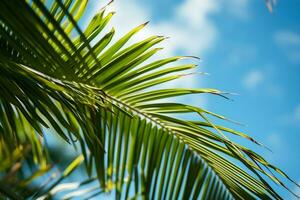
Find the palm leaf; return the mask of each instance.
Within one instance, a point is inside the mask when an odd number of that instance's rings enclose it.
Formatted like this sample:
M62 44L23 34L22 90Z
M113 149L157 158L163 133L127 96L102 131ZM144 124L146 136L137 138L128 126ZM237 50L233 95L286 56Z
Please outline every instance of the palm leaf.
M75 147L80 147L88 175L93 177L94 169L101 187L85 189L78 193L69 193L64 198L71 198L88 193L92 196L114 190L116 199L138 198L167 199L282 199L269 184L270 180L286 188L281 179L290 179L287 175L254 152L230 140L230 134L238 135L260 145L257 141L247 135L213 123L209 117L226 118L199 107L169 101L165 103L167 98L193 94L211 94L223 97L226 93L210 88L199 89L183 88L157 88L165 83L191 74L188 70L197 66L193 64L181 64L177 60L191 57L179 56L146 63L148 59L162 49L156 47L165 37L153 36L132 45L127 45L128 41L148 23L145 23L133 29L113 44L111 43L115 30L102 34L114 13L106 13L104 8L92 19L85 30L81 30L77 22L82 17L88 1L57 0L46 3L40 0L25 1L21 0L5 0L0 2L0 44L1 48L0 61L0 139L3 151L12 152L17 146L26 144L30 146L34 161L37 165L46 166L50 162L46 152L47 146L41 139L48 128ZM29 159L19 153L13 154L5 153L2 159L11 161L0 168L10 168L16 160ZM60 180L48 187L46 191L36 193L36 197L51 194L59 189ZM189 113L199 116L196 121L188 121L174 114ZM12 191L13 196L18 196L18 192Z

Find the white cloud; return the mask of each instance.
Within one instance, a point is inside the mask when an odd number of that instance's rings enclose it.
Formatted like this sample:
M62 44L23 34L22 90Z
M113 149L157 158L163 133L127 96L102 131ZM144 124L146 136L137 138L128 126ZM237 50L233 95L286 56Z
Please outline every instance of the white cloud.
M263 73L259 70L256 69L251 71L244 77L243 82L244 86L248 89L253 89L260 85L264 79Z
M278 43L280 45L286 45L291 46L289 45L296 46L300 46L300 34L287 30L284 30L276 32L274 37L277 44Z
M210 15L217 13L219 10L220 5L217 0L187 0L178 5L174 10L170 18L160 20L156 22L151 22L154 14L145 6L136 0L118 0L120 1L115 1L108 7L110 10L117 11L111 22L116 29L116 38L119 38L133 28L149 20L150 24L134 37L131 43L141 40L149 36L156 35L162 35L171 37L159 46L164 46L164 50L161 52L160 57L174 56L179 54L184 55L190 55L201 56L206 51L213 47L218 34L217 28L210 18ZM192 75L170 82L165 86L180 87L185 87L190 88L195 87L199 87L200 81L203 77L199 77L199 75ZM187 100L189 103L204 104L205 100L199 98L199 96L193 96ZM89 13L94 13L104 5L99 5L98 1L95 0L91 2L94 6L92 11Z
M249 0L224 0L228 5L227 7L230 13L236 17L238 17L240 19L249 19L250 17L249 2L250 4Z
M174 55L179 51L182 53L190 55L201 55L206 50L212 47L217 35L217 30L213 23L209 18L209 15L218 11L218 5L215 0L214 1L208 0L187 0L177 7L170 18L161 20L156 23L150 22L151 23L133 38L132 42L137 41L153 35L162 35L170 37L164 44L164 55L169 56ZM123 0L114 2L107 8L110 10L117 11L111 22L116 28L116 38L119 38L133 28L147 21L152 19L154 14L145 6L141 4L136 0ZM94 13L104 5L95 0L90 2L94 5L91 13Z
M219 5L216 1L206 0L187 0L181 4L177 9L176 15L177 14L179 20L183 20L181 21L191 27L198 27L203 25L201 24L207 24L208 19L207 18L208 15L212 12L219 10Z
M273 78L272 77L273 69L266 66L264 67L257 68L255 69L249 70L243 78L242 83L245 88L245 89L250 90L253 92L257 92L258 90L257 89L267 95L268 95L273 98L280 98L283 96L284 92L280 84L280 82L274 82Z
M174 9L174 11L169 18L161 20L155 23L151 23L142 33L137 35L136 40L152 35L157 35L155 34L170 36L171 38L166 46L167 55L174 54L174 52L179 51L186 54L201 55L205 51L213 47L218 35L218 31L216 26L211 19L211 16L220 12L224 12L224 10L229 10L232 15L241 16L248 12L248 8L249 0L185 0ZM156 13L152 11L137 0L119 0L113 2L108 8L117 12L116 13L111 24L114 24L117 28L117 36L120 36L132 29L134 27L146 21L151 20ZM89 13L94 13L104 5L97 0L92 0L93 8Z
M235 16L242 14L238 12L246 13L247 11L248 0L186 0L177 6L169 18L165 18L155 22L151 22L151 20L156 13L136 0L119 0L113 2L108 8L116 12L110 24L116 27L116 38L119 38L136 26L150 20L150 24L134 37L131 43L138 41L152 35L162 35L171 37L160 46L164 47L160 57L172 56L180 54L183 55L193 55L201 57L204 53L214 47L214 45L218 36L218 30L216 25L210 17L225 9L230 11ZM171 82L172 87L199 87L202 78L197 75L194 75ZM93 8L89 13L94 13L104 5L100 4L98 0L92 0ZM193 97L188 99L191 101L198 102L199 100Z
M274 36L274 39L278 46L282 48L283 51L289 60L290 62L298 64L299 62L300 64L300 33L295 32L288 30L282 30L277 32L276 32Z

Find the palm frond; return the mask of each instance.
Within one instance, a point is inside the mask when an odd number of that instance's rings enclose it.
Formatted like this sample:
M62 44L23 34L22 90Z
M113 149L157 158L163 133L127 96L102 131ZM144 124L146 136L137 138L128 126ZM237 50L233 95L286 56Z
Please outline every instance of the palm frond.
M82 154L76 158L65 168L63 172L56 170L54 166L47 165L49 166L42 167L35 165L30 166L31 169L29 175L23 171L26 167L24 162L19 162L15 163L9 173L7 173L5 177L1 179L0 184L0 198L4 197L8 197L10 199L17 199L15 200L24 199L35 199L39 198L43 199L52 197L56 196L60 192L69 189L65 187L62 190L62 182L67 177L71 175L71 173L79 167L83 159ZM76 185L75 189L77 189L88 183L92 181L92 179L90 180ZM16 173L20 176L15 176ZM64 183L65 185L68 183Z
M265 0L266 5L270 13L271 12L272 14L273 10L273 9L277 2L276 0Z
M77 22L82 17L88 1L70 0L62 1L58 0L46 3L40 0L25 1L21 0L5 0L0 2L0 84L0 150L8 152L17 152L12 154L6 153L1 159L10 161L1 167L3 173L23 157L21 145L29 145L36 164L46 166L49 162L45 150L47 146L41 140L46 129L50 128L64 140L80 148L88 175L93 176L94 169L102 190L91 188L78 192L66 194L65 198L72 198L87 192L96 192L91 196L114 190L116 199L138 198L163 199L282 199L268 183L272 181L288 189L280 179L284 178L292 181L287 175L253 151L230 140L231 134L240 136L260 145L257 141L243 133L212 123L208 116L228 120L222 116L198 107L176 102L166 102L167 98L193 94L211 94L224 97L226 93L210 88L195 89L187 88L161 88L153 87L189 75L189 70L197 66L193 64L179 64L178 60L191 57L178 56L145 63L161 49L155 46L166 38L161 36L153 36L132 45L127 45L128 41L148 23L145 23L133 29L113 44L110 44L116 30L112 29L107 33L102 33L114 13L106 13L104 8L92 19L85 30L81 30ZM55 182L45 191L37 195L43 195L60 190L59 182ZM199 117L194 121L188 121L173 114L190 113ZM103 35L99 40L98 34Z

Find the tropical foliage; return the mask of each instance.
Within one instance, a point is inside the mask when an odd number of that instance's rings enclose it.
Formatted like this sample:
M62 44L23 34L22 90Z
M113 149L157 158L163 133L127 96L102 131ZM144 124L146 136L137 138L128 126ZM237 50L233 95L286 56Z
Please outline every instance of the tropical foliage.
M179 56L153 61L149 59L160 50L156 45L165 40L164 36L153 36L128 46L128 41L148 23L140 25L113 43L115 32L114 28L107 32L107 25L114 13L105 11L105 7L98 12L83 31L77 23L83 15L88 2L84 0L57 0L48 2L41 0L1 0L0 5L0 175L0 194L3 198L18 199L71 198L76 197L87 198L112 191L116 199L140 198L161 199L282 199L269 184L273 182L287 188L280 179L292 180L283 172L249 149L229 139L232 134L260 145L257 141L243 133L210 122L211 117L227 120L226 118L199 107L173 101L169 98L193 94L203 95L207 93L227 98L227 94L215 89L205 88L162 88L164 83L190 75L189 70L197 66L176 61L183 59L192 59L193 57ZM56 164L49 153L50 149L45 138L46 134L56 134L68 145L73 145L79 156L61 172L57 171ZM82 161L88 178L84 180L80 178L70 184L66 178L79 166ZM194 114L196 120L187 120L180 116L183 114Z

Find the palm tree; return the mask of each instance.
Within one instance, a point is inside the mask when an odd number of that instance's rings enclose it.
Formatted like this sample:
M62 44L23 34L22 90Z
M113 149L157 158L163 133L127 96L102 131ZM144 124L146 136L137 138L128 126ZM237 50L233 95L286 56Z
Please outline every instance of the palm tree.
M162 36L152 36L132 45L127 45L128 41L148 23L143 24L133 29L116 42L111 44L115 29L102 33L114 13L105 11L105 7L92 19L85 30L81 30L77 23L85 12L88 0L57 0L48 2L41 0L1 0L0 5L0 162L0 196L4 198L17 199L57 198L60 193L67 199L75 197L86 198L113 191L113 196L117 199L137 198L152 199L282 199L270 185L271 181L288 189L280 179L287 179L293 182L284 172L267 162L264 158L247 148L228 139L231 134L244 138L258 145L262 145L246 134L210 122L211 117L228 120L222 116L199 107L168 100L169 98L192 94L211 94L227 98L225 93L215 89L205 88L163 88L158 86L186 75L189 69L195 68L195 64L181 64L176 61L183 59L190 59L194 57L176 56L151 62L147 60L162 49L154 46L166 38ZM74 146L78 155L62 172L57 171L56 164L51 157L45 134L57 134L66 144ZM77 178L76 182L69 183L67 178L80 165L82 161L88 179ZM184 120L179 113L188 113L197 115L197 120Z

